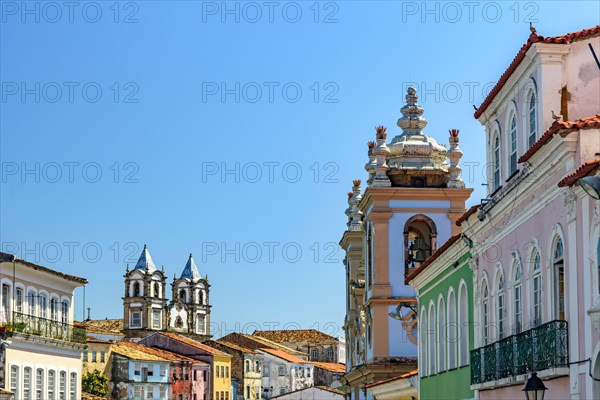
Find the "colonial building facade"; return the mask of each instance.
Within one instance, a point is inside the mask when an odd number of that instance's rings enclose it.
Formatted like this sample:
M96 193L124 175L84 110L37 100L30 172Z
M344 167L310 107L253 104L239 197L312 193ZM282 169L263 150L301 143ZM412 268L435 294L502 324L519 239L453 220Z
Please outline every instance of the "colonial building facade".
M523 385L531 372L536 372L547 387L546 399L584 399L600 397L599 337L588 314L599 295L598 285L599 205L578 183L580 178L595 174L600 163L600 71L590 48L600 49L600 26L557 37L542 37L533 28L529 39L474 115L486 129L488 163L492 166L488 182L488 197L478 208L470 209L460 221L463 232L473 243L474 340L476 348L470 353L471 387L479 399L511 399L521 397Z
M407 278L409 282L416 290L418 297L418 318L420 322L419 359L419 399L472 399L474 394L470 387L470 352L473 348L473 293L472 260L470 252L471 243L467 237L455 234Z
M155 265L145 244L144 248L135 266L132 270L127 269L125 276L125 294L123 298L124 314L124 332L129 337L143 337L153 332L160 331L172 331L193 337L199 340L206 340L210 338L210 319L209 286L208 279L201 276L191 254L179 278L175 277L171 287L172 299L167 306L166 287L166 277L163 270L158 270Z
M413 271L444 242L460 230L455 223L465 210L465 201L473 190L466 188L460 176L461 169L458 163L462 153L458 145L458 130L450 130L450 145L448 150L422 131L428 123L423 116L424 109L418 104L416 90L411 87L407 90L406 103L401 110L402 115L397 124L403 132L394 137L388 145L386 127L376 128L376 141L368 144L369 161L365 167L368 173L367 188L363 194L358 180L354 182L353 190L349 194L348 223L340 244L345 251L347 309L345 321L347 370L344 380L349 388L351 399L373 398L366 385L407 373L417 368L417 355L418 325L409 312L400 320L389 317L401 303L416 307L415 290L406 283L407 276Z
M86 279L66 274L17 258L12 254L0 253L0 328L11 333L10 342L2 343L5 350L5 373L4 387L15 395L15 399L45 398L59 398L73 400L81 398L82 354L86 339L85 329L73 326L74 305L74 289L88 284Z

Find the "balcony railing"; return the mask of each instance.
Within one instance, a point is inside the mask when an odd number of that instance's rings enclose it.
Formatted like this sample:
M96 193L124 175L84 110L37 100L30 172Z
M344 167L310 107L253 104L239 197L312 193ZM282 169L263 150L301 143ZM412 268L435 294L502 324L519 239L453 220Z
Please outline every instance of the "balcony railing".
M566 321L556 320L539 326L530 330L510 336L491 344L475 349L471 351L471 384L477 384L512 377L534 371L540 371L551 368L568 367L569 360L568 353L568 326Z
M80 343L86 343L86 332L85 328L76 327L72 325L48 319L32 316L17 312L12 312L12 321L2 321L1 325L4 329L9 331L33 335L66 341Z

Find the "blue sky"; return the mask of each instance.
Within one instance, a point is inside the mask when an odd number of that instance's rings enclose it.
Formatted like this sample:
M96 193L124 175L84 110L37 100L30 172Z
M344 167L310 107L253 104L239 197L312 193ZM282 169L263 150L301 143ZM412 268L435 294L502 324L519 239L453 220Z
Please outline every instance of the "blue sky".
M62 2L1 2L0 68L1 91L0 154L2 164L0 232L1 249L35 262L89 279L85 300L95 318L122 316L123 274L127 263L134 263L146 242L156 264L163 265L170 280L183 269L189 252L193 253L202 275L208 274L211 284L213 334L218 337L232 330L307 327L341 335L344 312L344 272L341 252L336 246L345 228L346 195L354 178L365 179L366 142L374 138L374 126L384 124L392 138L400 131L395 125L408 83L416 82L429 124L424 131L447 144L448 129L459 128L464 162L472 163L473 174L465 167L464 178L475 191L468 205L475 204L484 196L484 130L473 117L473 104L478 105L529 36L530 19L542 36L554 36L600 24L600 7L597 2L418 2L203 2L197 1L75 2L71 9ZM76 318L82 318L82 290L77 290Z

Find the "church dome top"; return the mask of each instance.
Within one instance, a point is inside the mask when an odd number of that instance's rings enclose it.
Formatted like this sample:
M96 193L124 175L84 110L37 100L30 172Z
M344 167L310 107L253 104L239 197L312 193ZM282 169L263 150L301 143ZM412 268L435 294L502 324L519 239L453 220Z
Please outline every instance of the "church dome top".
M180 279L182 278L186 279L197 280L201 278L199 271L195 263L191 253L190 254L188 260L180 277Z
M388 165L391 170L395 169L408 170L423 170L442 171L447 173L448 169L448 164L446 161L447 152L446 147L441 145L432 137L424 133L423 130L427 124L427 120L423 117L424 109L417 102L418 98L415 87L407 87L406 103L401 109L402 117L398 119L397 124L402 130L401 134L393 138L389 146L390 153L388 159Z
M137 270L141 270L145 271L152 272L156 271L156 267L153 261L147 248L146 244L144 244L144 247L142 252L136 264L134 269Z

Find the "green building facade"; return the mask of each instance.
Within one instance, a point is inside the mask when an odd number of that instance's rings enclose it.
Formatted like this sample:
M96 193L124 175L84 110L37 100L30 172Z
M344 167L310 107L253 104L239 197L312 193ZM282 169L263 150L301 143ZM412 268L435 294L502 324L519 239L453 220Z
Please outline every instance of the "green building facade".
M417 290L419 330L419 398L431 400L442 399L474 399L474 393L470 388L470 371L469 354L473 346L473 277L470 264L471 256L468 246L459 234L453 236L407 278L410 284Z

